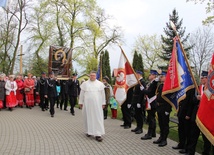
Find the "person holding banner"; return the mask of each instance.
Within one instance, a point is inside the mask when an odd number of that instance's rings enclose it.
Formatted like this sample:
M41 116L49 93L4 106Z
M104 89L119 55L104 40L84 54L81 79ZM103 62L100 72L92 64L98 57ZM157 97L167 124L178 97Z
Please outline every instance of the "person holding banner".
M142 73L143 75L142 71L136 71L136 74L138 79L140 83L137 84L134 88L132 100L132 105L135 111L134 115L135 121L136 119L137 127L134 129L130 131L135 132L135 134L140 134L144 131L142 129L143 127L143 112L142 108L145 107L142 105L146 104L144 102L144 93L141 92L140 87L141 85L145 87L146 87L145 81L143 80Z
M140 87L140 88L142 91L142 93L146 94L147 103L146 108L148 115L147 119L149 124L148 133L144 135L141 139L144 140L152 139L152 137L156 137L156 121L155 116L157 104L156 103L156 93L157 85L159 80L158 76L157 78L158 72L155 70L150 70L150 74L149 76L150 84L149 82L148 88L146 88L143 86Z
M162 71L160 74L160 82L161 82L158 86L156 93L157 97L157 107L158 121L160 129L160 137L155 141L153 141L154 144L158 144L159 147L162 147L167 145L167 137L169 133L169 118L171 110L172 110L171 105L162 98L162 91L164 84L164 83L166 76L166 72Z
M125 129L127 129L131 128L132 118L131 109L132 111L131 105L133 94L133 88L135 87L132 87L128 89L127 92L127 97L123 104L121 106L122 115L123 117L122 116L123 120L123 124L121 125L119 125Z
M208 73L207 71L202 71L201 76L201 85L199 87L200 95L196 94L195 96L194 94L193 111L191 117L191 124L190 122L191 129L189 142L187 147L187 151L186 155L194 155L198 139L200 134L200 130L196 123L196 117L200 102L201 98L202 94L203 95L205 84L207 83L207 79ZM202 134L203 139L204 143L204 149L202 153L204 155L209 155L211 148L211 144L207 138Z
M186 92L186 98L181 101L180 102L178 106L179 106L177 115L179 123L178 126L178 132L179 142L177 146L171 148L176 149L180 149L179 153L183 153L181 154L187 153L187 146L189 142L190 134L191 130L190 129L190 120L192 113L192 109L194 94L195 90L193 87Z

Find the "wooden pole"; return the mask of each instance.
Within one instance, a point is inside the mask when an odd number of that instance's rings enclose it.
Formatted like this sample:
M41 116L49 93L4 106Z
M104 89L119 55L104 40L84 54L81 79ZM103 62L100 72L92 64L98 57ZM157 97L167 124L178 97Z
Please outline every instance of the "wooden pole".
M23 72L22 69L22 57L23 53L22 55L23 45L21 45L20 52L20 72L21 76Z

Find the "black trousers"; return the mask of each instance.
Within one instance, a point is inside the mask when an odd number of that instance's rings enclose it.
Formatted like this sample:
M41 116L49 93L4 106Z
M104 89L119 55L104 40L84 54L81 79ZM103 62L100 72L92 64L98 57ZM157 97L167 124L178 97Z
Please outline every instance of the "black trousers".
M62 94L61 95L61 100L60 105L60 109L62 109L63 105L64 102L64 110L68 109L67 108L68 100L68 94L64 93Z
M77 103L77 96L69 96L70 100L70 107L71 105L70 111L71 113L75 113L74 108Z
M152 110L148 110L147 112L148 114L147 119L149 126L147 135L148 134L150 136L157 134L156 133L156 121L155 117L156 109L150 109Z
M50 114L53 115L55 114L54 106L55 106L56 97L49 97L50 105Z
M134 103L135 114L134 112L134 117L136 121L137 125L138 130L139 129L142 129L143 127L143 116L144 116L142 108L142 103L140 108L137 107L137 102L135 105Z
M160 129L160 139L164 141L166 141L169 133L169 119L170 113L168 114L166 114L164 109L160 110L159 112L159 110L157 111L158 117L158 121Z
M187 149L187 147L189 144L188 145L190 136L190 130L191 132L190 127L191 121L186 119L183 117L178 117L179 124L178 125L178 130L179 142L179 146L184 149Z
M44 94L40 94L40 106L42 109L43 110L47 108L48 108L48 98L46 98L45 99Z
M195 155L196 146L198 141L199 135L200 137L200 132L201 132L197 125L195 121L191 121L191 128L190 126L191 130L189 140L187 148L187 150L189 154L190 155ZM202 134L202 137L204 142L202 155L209 155L211 150L211 144L209 140L203 135L205 134Z
M129 126L131 127L132 120L131 117L131 108L129 108L127 107L127 103L126 102L121 105L121 109L123 117L124 124L122 125Z
M107 105L106 103L105 108L103 108L104 119L107 119L108 113L108 103Z

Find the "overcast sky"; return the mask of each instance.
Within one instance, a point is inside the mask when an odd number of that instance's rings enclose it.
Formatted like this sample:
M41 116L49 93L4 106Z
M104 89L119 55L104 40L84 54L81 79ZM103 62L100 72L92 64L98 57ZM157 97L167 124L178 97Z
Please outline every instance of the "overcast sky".
M164 34L162 29L166 27L166 24L169 20L169 14L172 14L172 11L175 7L179 15L179 19L183 19L183 27L186 27L186 34L190 33L196 30L197 28L202 27L202 21L207 17L205 7L207 6L204 4L195 4L192 2L186 2L186 0L97 0L98 5L105 10L106 14L113 16L113 18L110 23L110 25L114 25L121 26L124 34L125 43L122 46L130 62L132 61L132 56L131 51L132 53L134 45L136 38L140 35L150 35L157 34L159 35ZM120 49L116 45L111 48L106 49L110 52L110 64L112 69L117 68L118 64L118 60L120 55Z

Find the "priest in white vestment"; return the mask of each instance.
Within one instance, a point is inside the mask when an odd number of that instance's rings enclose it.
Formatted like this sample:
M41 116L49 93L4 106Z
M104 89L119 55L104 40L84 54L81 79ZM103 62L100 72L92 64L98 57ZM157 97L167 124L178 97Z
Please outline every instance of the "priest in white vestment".
M101 82L97 80L96 79L96 72L94 71L93 70L90 74L90 78L89 80L82 83L80 87L81 89L79 99L79 104L82 109L84 121L84 123L86 131L85 131L87 136L89 137L91 136L95 136L96 140L100 142L102 141L102 137L101 136L105 134L104 124L104 120L103 109L104 108L106 103L105 100L105 90L104 92L105 85Z

